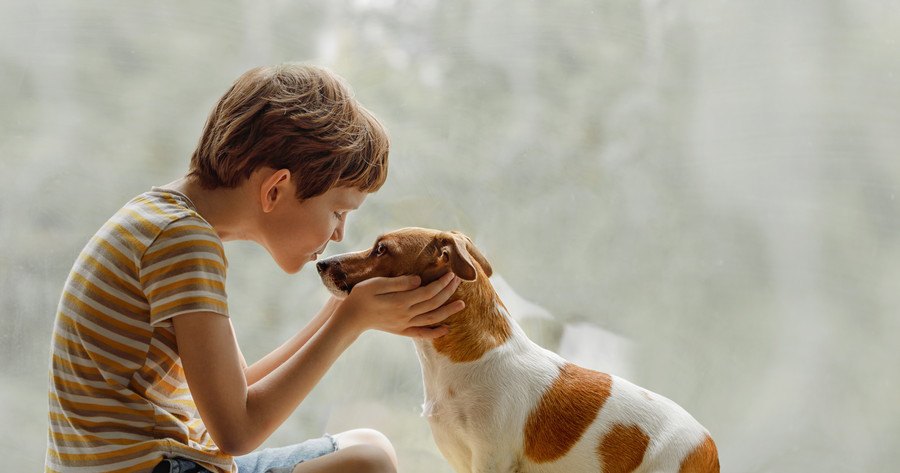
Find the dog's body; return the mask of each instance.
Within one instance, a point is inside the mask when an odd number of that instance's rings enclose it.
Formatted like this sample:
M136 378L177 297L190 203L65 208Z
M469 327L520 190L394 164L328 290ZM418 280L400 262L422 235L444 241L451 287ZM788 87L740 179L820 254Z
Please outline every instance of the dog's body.
M676 403L617 377L579 367L532 342L511 317L489 282L491 267L469 239L460 234L413 228L382 235L374 250L336 256L318 264L325 285L337 293L348 293L357 282L376 276L422 275L423 283L433 281L449 269L468 282L459 286L454 297L464 300L467 308L444 321L450 326L450 333L432 341L415 341L422 368L425 390L424 415L428 417L436 444L457 472L499 473L514 472L556 473L573 472L674 472L710 473L720 471L716 448L707 431Z

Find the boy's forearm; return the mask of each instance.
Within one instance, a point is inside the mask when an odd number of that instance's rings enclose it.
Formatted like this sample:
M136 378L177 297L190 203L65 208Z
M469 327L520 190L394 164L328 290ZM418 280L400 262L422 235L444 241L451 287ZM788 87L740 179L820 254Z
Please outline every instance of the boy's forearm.
M336 307L336 301L333 299L324 305L320 312L302 329L290 339L273 351L252 365L246 368L245 373L248 386L251 386L282 364L305 345L319 330L333 313Z
M262 443L279 426L284 422L319 381L342 353L354 342L361 332L358 328L349 325L338 319L328 317L321 328L295 353L268 374L247 389L246 418L248 422L246 445L251 451Z

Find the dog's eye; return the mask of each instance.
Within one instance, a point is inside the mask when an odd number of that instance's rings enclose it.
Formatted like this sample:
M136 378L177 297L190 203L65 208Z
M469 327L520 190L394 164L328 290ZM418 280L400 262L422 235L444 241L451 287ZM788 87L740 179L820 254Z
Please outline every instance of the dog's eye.
M387 249L385 244L384 246L384 243L378 243L375 248L374 253L376 256L380 256L386 253L387 253Z

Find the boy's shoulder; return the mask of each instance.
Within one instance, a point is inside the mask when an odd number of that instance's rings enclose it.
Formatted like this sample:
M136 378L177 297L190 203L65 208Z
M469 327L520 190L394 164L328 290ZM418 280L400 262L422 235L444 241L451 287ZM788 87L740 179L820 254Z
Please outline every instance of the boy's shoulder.
M132 261L139 264L142 257L152 246L157 247L164 241L169 244L188 239L203 239L218 248L221 255L222 243L213 227L198 213L195 206L188 197L177 191L157 187L153 187L148 191L140 194L129 201L111 217L95 236L107 244L113 247Z
M144 235L153 237L162 232L173 223L177 223L181 225L191 225L200 232L206 233L210 232L215 233L213 228L198 212L192 201L184 194L173 190L156 187L152 187L149 191L139 194L124 205L111 220L134 220L138 226L138 230Z
M123 208L142 208L141 213L146 214L146 218L151 218L156 222L172 222L186 218L198 219L206 223L204 219L199 215L193 202L184 194L177 191L153 186L149 191L139 194L126 204Z

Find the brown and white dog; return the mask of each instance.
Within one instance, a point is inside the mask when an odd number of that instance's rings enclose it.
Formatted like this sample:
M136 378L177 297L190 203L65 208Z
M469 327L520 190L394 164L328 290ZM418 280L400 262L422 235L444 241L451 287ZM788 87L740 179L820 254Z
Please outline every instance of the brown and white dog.
M558 473L569 472L675 472L710 473L719 471L717 449L707 430L676 403L615 376L580 367L533 343L511 317L488 279L493 270L483 255L464 234L417 228L407 228L381 235L371 249L335 256L316 264L324 284L334 294L347 295L357 283L373 277L393 277L417 273L426 285L451 270L463 280L451 300L462 299L467 306L444 321L450 328L449 334L431 341L415 340L425 387L424 415L428 418L437 447L457 472L489 473L522 472Z

